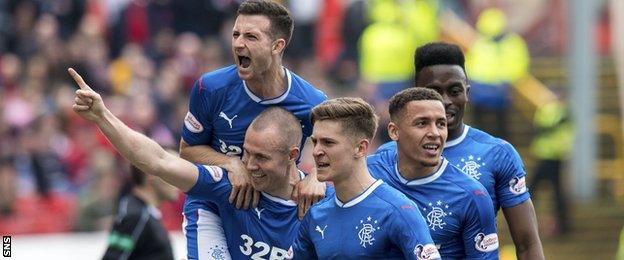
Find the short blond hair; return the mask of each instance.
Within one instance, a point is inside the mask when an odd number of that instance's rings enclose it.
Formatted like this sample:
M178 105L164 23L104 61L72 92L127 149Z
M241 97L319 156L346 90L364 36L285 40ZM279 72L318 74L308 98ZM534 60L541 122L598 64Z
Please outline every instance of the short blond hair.
M334 120L341 123L344 133L353 138L364 138L370 141L374 138L378 124L378 118L372 106L361 98L343 97L328 100L318 105L312 109L311 116L311 121L313 125L318 121L327 120Z

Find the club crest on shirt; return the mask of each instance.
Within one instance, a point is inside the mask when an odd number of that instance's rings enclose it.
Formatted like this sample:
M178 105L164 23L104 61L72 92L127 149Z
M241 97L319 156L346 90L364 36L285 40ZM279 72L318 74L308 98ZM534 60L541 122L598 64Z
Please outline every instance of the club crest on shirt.
M421 245L423 244L420 244L416 245L413 252L416 256L418 260L422 260L435 259L440 258L440 255L438 250L434 244L429 244Z
M461 163L456 164L456 167L460 168L463 172L467 174L473 178L477 180L479 180L481 175L483 175L479 172L479 168L485 166L485 163L481 161L481 157L477 157L475 161L475 159L473 155L469 155L468 158L461 158Z
M516 176L509 181L510 191L514 194L518 195L523 193L526 192L526 183L525 178L524 176L520 177L518 177Z
M367 245L372 245L375 240L374 235L376 231L380 229L378 222L379 221L372 219L369 215L367 218L363 219L360 220L360 224L355 227L355 229L359 231L358 232L357 234L360 241L360 245L362 245L365 249Z
M224 260L226 259L226 255L228 252L226 247L219 245L215 245L209 248L210 256L213 258L211 259L220 260Z
M449 211L449 205L445 203L439 200L435 203L428 203L429 208L423 206L423 215L425 215L426 220L429 227L434 231L438 228L439 229L443 229L446 224L444 218L448 215L453 215L453 213Z

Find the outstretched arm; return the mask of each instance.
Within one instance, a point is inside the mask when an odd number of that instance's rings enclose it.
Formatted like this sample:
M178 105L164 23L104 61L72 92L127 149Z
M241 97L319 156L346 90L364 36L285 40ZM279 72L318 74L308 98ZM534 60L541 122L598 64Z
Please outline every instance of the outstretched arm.
M143 172L157 176L185 192L191 189L198 179L198 171L195 165L185 160L171 154L167 152L154 141L147 137L131 129L115 116L106 108L100 95L91 89L77 72L70 68L68 71L80 88L76 92L75 103L73 106L73 110L82 117L87 120L95 123L122 156L128 160Z

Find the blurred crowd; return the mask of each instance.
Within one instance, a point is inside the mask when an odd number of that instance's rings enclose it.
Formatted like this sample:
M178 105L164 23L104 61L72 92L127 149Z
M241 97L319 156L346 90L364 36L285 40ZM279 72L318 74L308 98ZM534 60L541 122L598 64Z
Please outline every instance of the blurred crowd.
M20 233L101 230L109 227L119 192L125 188L129 167L93 126L78 118L71 109L75 87L66 71L69 66L75 68L95 90L102 94L108 107L125 122L168 148L177 149L183 120L187 110L188 91L199 75L229 64L231 31L236 8L240 0L54 0L0 0L0 233ZM295 33L285 56L286 66L332 97L346 95L363 97L376 106L384 126L388 119L385 103L392 91L411 85L413 49L422 43L439 39L438 16L444 8L454 10L459 16L469 20L473 18L470 1L454 1L416 0L409 1L375 0L290 0L282 2L289 7L295 19ZM181 201L163 206L166 225L172 229L179 229ZM388 138L383 126L378 133L379 144Z

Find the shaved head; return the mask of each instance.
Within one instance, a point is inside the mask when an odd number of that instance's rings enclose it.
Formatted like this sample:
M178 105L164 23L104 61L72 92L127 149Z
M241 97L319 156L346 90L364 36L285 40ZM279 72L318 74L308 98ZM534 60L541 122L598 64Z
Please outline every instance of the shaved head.
M291 112L281 107L274 106L266 109L257 116L250 125L249 129L258 132L266 131L270 130L276 133L275 137L278 143L280 150L288 151L292 146L299 147L302 139L302 131L300 122Z

